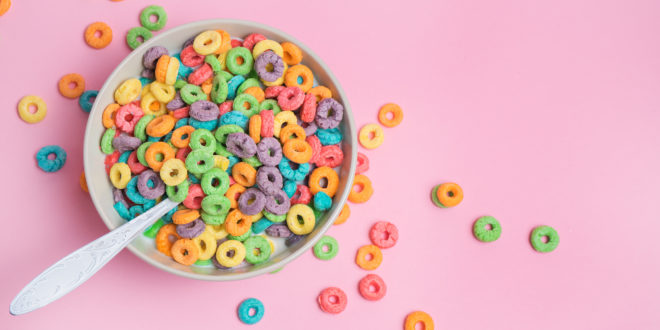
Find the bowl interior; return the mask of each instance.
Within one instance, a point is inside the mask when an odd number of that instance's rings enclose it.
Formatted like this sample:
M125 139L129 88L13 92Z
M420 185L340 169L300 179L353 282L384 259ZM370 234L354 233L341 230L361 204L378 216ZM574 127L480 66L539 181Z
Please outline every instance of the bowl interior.
M332 91L334 98L344 105L345 113L340 128L344 136L342 147L345 157L339 171L340 182L338 191L333 200L333 207L319 219L313 232L290 248L285 247L281 240L272 240L276 243L275 252L268 262L255 266L248 265L228 270L220 270L213 267L183 266L157 251L153 240L141 235L127 247L140 258L159 268L178 275L191 278L217 281L243 279L279 269L311 247L323 234L332 225L348 195L354 175L357 151L356 143L356 130L350 106L344 93L335 77L321 60L307 47L291 36L279 30L257 23L242 20L216 19L190 23L162 32L133 51L122 61L109 77L99 92L88 119L84 143L84 167L91 198L103 221L111 231L126 222L113 209L112 187L107 177L104 165L105 155L100 151L99 142L104 131L102 124L102 113L106 105L114 102L114 90L124 80L137 77L142 69L142 56L147 49L157 45L167 47L172 54L179 52L182 44L189 38L209 29L223 29L232 36L243 37L251 33L260 33L277 42L290 41L299 46L303 53L303 63L312 70L318 83L327 87Z

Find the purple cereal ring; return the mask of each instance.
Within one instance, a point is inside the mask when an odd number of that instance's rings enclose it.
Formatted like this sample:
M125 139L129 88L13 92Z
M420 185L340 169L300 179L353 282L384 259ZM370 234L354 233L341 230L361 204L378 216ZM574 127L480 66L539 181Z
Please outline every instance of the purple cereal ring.
M298 125L302 127L304 129L306 137L307 136L311 136L315 134L318 128L314 121L308 123L301 121L303 120L298 119Z
M294 245L305 237L306 236L300 235L296 235L294 234L290 236L285 240L285 244L287 247L291 247L293 245Z
M122 202L126 203L126 199L122 190L115 188L113 188L113 203Z
M171 111L181 108L185 107L186 105L184 101L182 99L179 91L177 91L174 98L169 102L167 103L166 108Z
M274 237L286 238L291 236L293 232L291 232L286 224L279 223L275 223L268 227L265 231L267 235Z
M165 193L165 185L157 173L149 169L144 171L138 176L137 185L138 191L141 195L147 199L155 199L161 196ZM149 182L154 183L150 188Z
M257 145L257 157L261 163L267 166L277 166L281 162L282 156L282 147L280 143L276 138L270 137L264 137Z
M284 72L284 63L281 57L271 51L267 51L258 56L254 63L255 69L258 76L263 80L269 82L274 82L282 76ZM268 64L272 64L272 71L268 71L267 68Z
M283 178L278 168L273 166L261 166L257 171L256 181L258 186L265 194L269 195L273 194L282 189L283 185Z
M189 111L189 116L199 121L210 121L218 118L220 112L219 108L215 103L205 100L201 100L195 102L191 104Z
M160 46L155 46L150 48L144 53L143 58L143 66L147 69L155 69L158 60L162 55L166 55L170 52L164 47Z
M144 69L141 73L141 77L142 77L153 80L154 78L155 80L155 74L154 70L150 69Z
M240 195L238 202L238 207L241 212L246 215L255 215L262 211L265 205L266 201L266 197L263 192L256 188L249 188Z
M205 228L205 223L199 218L191 222L185 224L177 225L176 232L183 238L187 238L191 239L196 237L200 235L204 232Z
M193 45L195 37L196 36L194 36L190 38L185 41L182 46L181 49L184 49L191 45Z
M278 190L278 191L271 195L266 196L265 210L273 214L278 215L286 214L290 207L290 200L286 193L282 190Z
M252 138L248 135L239 131L238 133L233 133L228 135L226 141L226 149L233 154L241 158L249 158L253 156L257 151L257 146Z
M315 119L316 123L320 128L325 129L329 129L337 127L341 121L343 117L344 108L339 102L332 98L327 98L322 100L318 103L316 115Z
M127 151L136 149L140 146L142 142L139 138L131 136L125 133L121 133L119 136L115 137L112 141L112 146L121 154Z

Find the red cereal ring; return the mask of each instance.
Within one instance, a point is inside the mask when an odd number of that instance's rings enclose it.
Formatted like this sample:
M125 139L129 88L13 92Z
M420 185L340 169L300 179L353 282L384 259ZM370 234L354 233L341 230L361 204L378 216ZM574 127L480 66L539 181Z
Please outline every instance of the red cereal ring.
M117 111L115 118L115 123L118 129L122 131L127 133L132 134L135 126L140 119L144 114L141 108L133 103L129 103L120 107Z
M299 108L302 104L304 102L305 96L304 92L300 88L296 86L287 87L282 90L279 94L277 99L278 103L282 110L295 110Z
M213 75L213 71L211 67L208 63L203 63L205 64L198 68L189 75L187 79L190 84L196 85L200 85L205 81L212 77Z
M230 43L230 44L232 48L240 47L244 44L239 40L235 39L232 39Z
M219 105L220 115L221 116L233 110L233 101L231 100L229 100L224 102Z
M389 248L395 245L398 239L398 231L397 227L393 224L388 222L383 221L379 221L372 226L369 233L369 236L373 244L377 246L382 249Z
M267 39L264 35L257 33L252 33L245 38L242 44L242 47L244 47L252 51L253 48L255 44L259 42Z
M320 141L316 135L312 135L307 137L306 138L306 142L311 146L312 150L312 157L309 162L315 164L317 163L320 158L320 154L322 146L321 142Z
M363 298L372 301L380 300L385 296L387 289L386 285L382 278L375 274L369 274L360 280L358 285L359 291Z
M171 111L170 115L177 119L180 119L185 118L189 116L189 107L184 107L182 108L181 108Z
M180 54L181 62L184 65L188 67L195 67L200 65L204 63L205 57L197 53L194 49L192 45L190 45L182 50Z
M273 137L274 131L274 118L273 111L271 110L262 110L259 115L260 115L261 119L261 136L264 137Z
M191 184L189 188L188 194L184 201L183 200L183 205L190 209L200 209L202 200L206 196L203 191L200 184Z
M265 94L265 98L269 98L267 99L273 98L277 98L281 92L285 87L280 85L276 85L278 86L270 86L266 88L264 92Z
M320 150L319 158L316 162L318 166L326 166L334 168L335 167L340 166L343 161L344 156L341 148L337 145L331 145L327 146L322 146Z
M358 151L357 155L357 159L356 174L361 174L365 172L369 169L369 161L368 157L364 154Z
M296 190L290 200L291 204L291 205L298 204L308 204L311 200L312 196L310 190L307 186L300 184L301 185L297 185Z
M309 123L314 121L316 114L316 110L317 106L316 97L311 94L306 94L302 105L302 109L300 115L300 119L304 122Z
M325 312L333 314L337 314L343 311L347 304L347 297L345 293L340 289L335 287L330 287L325 289L319 294L318 298L318 302L321 309Z
M120 156L120 152L116 151L111 154L106 156L104 163L105 163L105 168L107 173L109 174L112 167L118 160Z
M184 162L185 164L185 160L188 155L192 150L190 147L187 147L178 149L174 157Z
M127 166L128 164L129 168L133 174L139 174L143 172L143 171L147 169L147 167L146 167L140 163L137 157L137 151L133 151L129 156L127 162Z

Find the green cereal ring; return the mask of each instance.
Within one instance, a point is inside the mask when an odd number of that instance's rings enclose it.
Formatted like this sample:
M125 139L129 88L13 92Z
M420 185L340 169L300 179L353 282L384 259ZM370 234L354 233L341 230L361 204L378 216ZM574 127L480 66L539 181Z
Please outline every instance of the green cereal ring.
M101 142L100 143L101 151L106 154L111 154L114 152L114 148L112 144L116 131L114 128L109 128L108 127L102 136Z
M237 240L241 242L245 241L245 240L251 236L252 236L252 232L251 227L245 234L238 236L229 235L227 236L227 240Z
M312 210L314 214L316 221L316 223L314 224L318 224L321 217L324 213L321 211L320 211L313 207L313 200L308 204L307 204Z
M479 240L483 242L491 242L496 240L500 237L501 233L501 226L499 222L495 218L491 216L483 216L476 220L473 226L473 233L475 237ZM486 228L490 224L490 229Z
M245 75L249 73L252 69L253 64L254 60L251 53L247 48L243 47L236 47L229 50L227 54L226 63L227 69L232 73L236 75ZM237 60L239 57L243 59L243 63L238 65Z
M167 15L163 7L155 5L151 5L143 9L140 15L140 21L142 26L147 29L151 31L157 31L161 29L166 25L167 19ZM151 21L151 16L156 16L157 20L154 22Z
M137 158L140 163L145 167L149 167L148 163L146 162L145 155L146 151L150 145L154 143L155 142L150 141L142 143L138 148L137 151Z
M192 150L204 150L210 153L214 152L216 148L216 140L213 134L208 129L200 128L193 131L190 136L190 140L189 145Z
M431 193L431 198L433 202L437 207L446 208L443 204L441 204L437 197L437 190L438 190L440 185L436 185L433 189Z
M533 247L536 251L544 253L548 252L552 252L558 246L559 240L559 236L555 229L549 226L541 226L534 228L530 236L530 241ZM543 242L543 237L547 237L547 242Z
M214 54L210 54L205 56L205 63L209 64L215 74L217 74L221 71L222 71L221 63L220 62Z
M209 195L203 198L201 205L203 211L210 215L227 215L231 207L231 204L229 199L223 195L219 195Z
M223 70L218 74L227 82L233 78L233 76L232 74L228 72Z
M218 128L215 133L215 137L217 141L223 144L226 142L226 139L229 134L236 133L244 133L244 131L240 126L232 124L226 124L228 125L223 125Z
M257 74L256 70L252 69L248 75L245 77L250 78L255 78L255 79L259 78L258 73Z
M259 109L260 111L265 110L271 110L273 111L273 115L277 115L277 114L282 111L278 104L276 99L265 99L265 100L261 102Z
M206 100L207 96L200 87L192 84L187 84L180 89L180 95L182 99L185 103L189 105L197 101Z
M147 29L143 27L134 27L128 31L126 37L126 41L128 45L131 49L135 49L143 43L153 37L153 34ZM138 38L142 38L142 41L139 41Z
M338 242L333 237L325 235L314 245L313 250L314 253L317 258L323 260L329 260L336 256L338 252ZM328 250L324 252L324 246Z
M228 84L221 75L216 75L213 80L213 83L211 93L211 100L215 103L221 103L225 101L227 97L228 93Z
M263 165L258 159L256 155L248 158L243 158L242 161L248 164L254 168L256 169L257 168Z
M244 241L244 245L246 250L246 255L245 260L252 264L257 264L266 261L270 257L271 253L271 248L270 244L264 237L260 236L253 236L248 238Z
M146 127L150 121L154 119L156 115L144 115L137 123L135 126L134 131L134 136L138 138L143 142L147 139L146 131Z
M164 221L161 219L159 219L151 226L146 230L144 231L143 235L150 238L155 238L160 228L165 225Z
M235 156L233 154L227 150L225 146L220 143L217 143L216 146L215 154L225 157Z
M212 259L203 260L199 259L192 265L197 266L208 266L213 264L214 263L210 260Z
M209 225L219 225L224 224L226 216L226 214L222 214L214 215L202 211L201 213L201 217L204 222Z
M258 113L260 108L259 103L255 97L249 94L240 94L236 96L233 102L233 110L240 112L248 118ZM249 105L249 109L245 109L245 105L246 101Z
M248 78L241 84L237 90L236 95L242 94L247 88L252 87L260 87L260 84L258 79L254 78Z
M229 178L228 173L216 167L215 167L204 173L201 179L201 185L203 192L207 195L224 195L229 188ZM218 214L216 213L210 212L206 212L213 214Z
M190 152L186 158L185 163L186 167L188 171L194 174L202 174L213 168L215 164L214 158L212 153L202 149L198 149Z
M178 185L174 186L166 186L166 191L168 198L174 202L183 202L188 194L190 183L187 179Z
M264 217L272 222L277 223L278 223L282 222L286 220L287 214L277 215L271 213L266 211L263 211L263 213Z
M178 90L182 88L183 86L187 85L187 82L185 80L177 79L174 85L175 89Z

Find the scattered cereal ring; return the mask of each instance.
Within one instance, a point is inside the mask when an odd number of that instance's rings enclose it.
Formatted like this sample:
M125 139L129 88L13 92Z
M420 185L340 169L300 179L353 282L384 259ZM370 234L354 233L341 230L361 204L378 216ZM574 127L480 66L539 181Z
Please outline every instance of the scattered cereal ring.
M537 226L531 233L530 237L530 241L533 247L536 251L544 253L551 252L556 249L559 243L559 236L556 230L549 226ZM546 241L543 241L545 237Z
M399 236L397 227L393 224L388 222L383 221L379 221L372 226L369 233L369 236L372 243L382 249L389 248L395 245L397 241Z
M369 274L362 278L359 282L358 288L360 293L362 297L368 300L373 301L380 300L386 295L387 287L385 283L381 277L375 274Z
M104 48L109 45L112 40L113 35L112 30L106 23L102 22L94 22L87 27L84 35L86 43L90 46L96 49L100 49Z
M47 111L46 104L41 97L33 95L29 95L24 97L20 100L17 108L19 115L21 119L28 123L37 123L44 119L46 115ZM31 111L31 108L34 108L34 112Z
M357 159L356 174L361 174L365 172L369 169L369 161L368 157L364 154L358 151L357 155Z
M283 50L283 54L282 59L289 65L294 65L299 64L302 60L303 56L302 52L299 47L294 44L290 42L282 42L281 46Z
M132 50L136 48L148 40L153 37L153 34L147 29L143 27L134 27L128 31L126 37L126 41L128 45Z
M82 94L79 99L79 105L83 111L89 113L93 107L93 103L92 99L95 99L98 94L98 91L93 90L89 90L82 93Z
M172 255L173 259L181 264L189 266L196 262L199 256L199 251L193 240L184 238L178 240L172 245L171 250Z
M11 0L0 0L0 16L4 15L9 9L11 6Z
M174 240L178 240L181 238L177 232L175 224L166 224L159 230L156 236L155 241L157 250L166 255L170 257L172 256L172 252L171 252Z
M347 220L350 215L350 208L348 204L344 204L340 213L334 222L334 226L335 225L343 224Z
M418 329L416 324L422 324L421 329L428 330L434 330L434 324L432 319L427 313L420 311L416 311L407 315L405 321L404 330L413 330Z
M348 200L354 203L363 203L369 200L373 192L373 188L370 179L364 175L360 174L355 175L349 195Z
M155 5L151 5L143 9L140 15L140 21L142 26L147 29L151 31L157 31L161 29L166 25L167 21L167 15L163 7ZM156 21L152 23L151 19L152 15L156 17Z
M383 143L384 139L384 133L382 129L379 125L375 124L367 124L361 128L358 137L360 144L364 147L368 149L375 149Z
M435 196L438 202L436 205L440 204L439 207L453 207L457 205L462 201L463 197L463 193L462 189L458 184L454 183L444 183L437 186L437 189L433 189L436 191Z
M85 81L83 77L79 74L75 73L71 73L62 77L58 83L58 89L62 96L72 99L77 98L81 96L85 89ZM73 87L70 86L73 85Z
M378 114L378 118L381 124L387 127L394 127L398 125L402 122L403 118L403 114L402 110L399 105L392 103L387 103L381 107Z
M476 220L473 226L473 233L475 237L479 240L483 242L491 242L496 240L500 237L502 228L500 224L494 217L490 216L483 216Z
M241 322L245 323L250 325L259 322L263 318L264 314L264 306L262 302L254 298L249 298L240 303L238 310L238 316Z
M319 295L317 300L320 307L323 311L328 313L335 314L341 313L346 307L347 303L347 297L345 293L340 289L335 287L331 287L323 290Z
M82 190L88 193L88 188L84 171L83 171L80 176L79 180L79 184L80 184Z
M375 245L366 245L359 248L356 257L356 264L361 268L367 270L373 270L379 267L382 261L382 253L380 249Z
M36 159L40 168L46 172L55 172L62 168L66 161L67 155L64 149L58 146L54 145L50 145L41 148L36 155ZM52 154L53 158L51 160L50 158Z
M314 245L313 250L316 257L322 260L329 260L336 256L338 252L338 244L337 240L330 236L325 235Z

